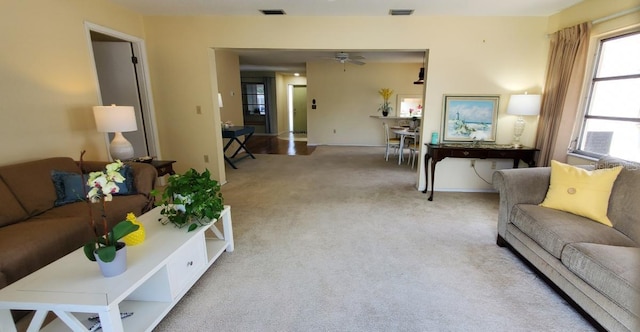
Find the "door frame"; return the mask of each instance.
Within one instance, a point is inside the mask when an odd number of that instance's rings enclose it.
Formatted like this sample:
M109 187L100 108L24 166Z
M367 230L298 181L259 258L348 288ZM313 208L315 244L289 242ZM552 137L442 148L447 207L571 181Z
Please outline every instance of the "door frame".
M100 25L85 21L84 23L88 49L92 66L91 70L94 77L98 99L98 105L103 105L99 79L96 66L91 37L91 31L96 32L126 41L131 43L134 55L138 58L138 62L140 70L136 70L137 74L141 107L141 111L144 122L148 149L150 154L158 159L162 159L158 142L159 142L152 95L150 78L145 43L143 39L120 32ZM110 143L108 133L105 133L105 142L106 153L110 160L109 147Z

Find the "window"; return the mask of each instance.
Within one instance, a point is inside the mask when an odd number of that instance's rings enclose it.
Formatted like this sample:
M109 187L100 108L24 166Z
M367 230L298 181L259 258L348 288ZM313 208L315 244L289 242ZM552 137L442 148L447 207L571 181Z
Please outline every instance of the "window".
M265 104L265 85L257 83L243 83L243 106L245 114L250 115L257 115L264 116L266 111Z
M594 157L609 155L633 161L640 161L640 32L635 32L599 40L593 74L591 78L585 112L578 141L576 153Z

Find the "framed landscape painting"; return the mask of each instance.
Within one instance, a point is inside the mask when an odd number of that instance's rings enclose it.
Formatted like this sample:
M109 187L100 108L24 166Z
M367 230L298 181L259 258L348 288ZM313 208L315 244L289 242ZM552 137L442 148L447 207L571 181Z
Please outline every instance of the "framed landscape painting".
M442 138L443 142L468 142L476 140L480 140L488 142L495 142L496 138L496 132L497 116L499 105L499 95L444 95L443 102L443 119Z

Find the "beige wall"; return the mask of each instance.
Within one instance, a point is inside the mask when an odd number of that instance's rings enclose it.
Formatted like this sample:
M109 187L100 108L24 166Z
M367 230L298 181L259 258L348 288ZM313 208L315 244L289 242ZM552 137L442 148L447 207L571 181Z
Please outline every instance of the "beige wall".
M243 125L241 84L239 60L238 55L230 51L215 50L216 59L217 79L219 92L221 93L223 101L223 107L220 112L221 117L220 121L230 121L235 125Z
M424 134L439 131L442 108L442 94L450 93L498 94L502 96L498 128L498 143L509 143L515 117L504 115L508 95L526 90L531 93L540 92L543 81L547 50L547 18L528 17L390 17L144 17L157 114L161 123L160 136L164 137L162 151L167 158L175 158L188 165L200 162L202 150L213 152L220 139L212 133L198 134L207 125L203 122L193 123L182 118L196 105L203 104L203 112L213 113L206 50L210 48L341 49L355 50L382 49L430 49L430 56L426 94ZM436 187L442 189L488 190L492 188L477 178L464 160L450 159L442 162ZM321 136L310 138L321 144L334 142L331 127L316 128L312 122L313 130ZM533 118L523 138L524 144L533 144ZM370 94L374 99L362 101L375 106L380 101L375 92L382 84L377 82ZM365 122L373 121L363 115L373 114L374 110L358 105L358 109L365 109L359 119ZM313 99L312 76L307 73L309 96ZM415 67L402 82L412 82L416 76ZM477 165L481 172L489 172L489 162ZM331 116L326 122L328 126L342 124ZM319 101L317 114L321 112L327 100ZM357 136L344 138L354 143L363 138ZM420 186L424 186L424 174L419 177ZM309 110L310 117L318 118Z
M549 21L548 32L551 33L561 29L582 23L587 21L591 21L619 13L626 10L640 6L640 1L636 0L585 0L580 3L564 10L554 15L550 16ZM625 25L633 22L637 23L640 19L640 15L637 11L624 19L627 23ZM619 25L615 23L611 22L604 25L612 24Z
M327 61L309 62L307 66L308 82L308 143L314 145L347 145L380 146L384 144L384 139L381 119L369 117L382 115L377 109L383 101L382 97L377 92L382 88L390 88L395 92L390 99L394 112L390 115L395 115L397 94L423 94L423 85L414 85L413 83L422 64L408 64L368 63L362 66L343 64ZM316 99L317 109L313 110L311 106L311 99Z
M68 0L60 1L38 0L0 1L0 43L3 49L0 53L0 142L0 164L4 164L55 156L67 156L78 159L82 150L88 151L85 159L108 159L104 135L96 132L91 107L98 104L97 80L90 53L90 46L84 25L86 21L110 28L140 38L144 38L142 16L102 0Z

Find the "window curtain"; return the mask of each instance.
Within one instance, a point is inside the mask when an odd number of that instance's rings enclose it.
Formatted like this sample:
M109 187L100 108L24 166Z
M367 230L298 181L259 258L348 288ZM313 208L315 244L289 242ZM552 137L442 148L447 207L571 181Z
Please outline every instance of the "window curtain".
M564 150L564 156L569 142L559 142L558 138L564 113L571 112L575 115L577 110L575 108L576 102L568 103L573 106L574 110L565 110L565 105L568 97L578 98L570 91L581 85L584 75L585 63L587 56L591 25L590 21L555 32L550 37L550 48L545 87L543 93L542 104L537 133L536 146L539 150L537 166L549 166L557 146ZM566 120L568 114L564 114ZM570 120L574 121L575 117Z

